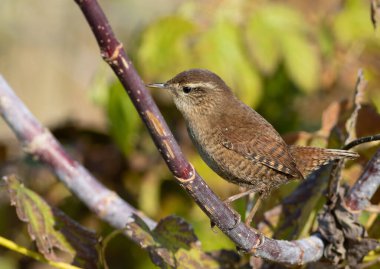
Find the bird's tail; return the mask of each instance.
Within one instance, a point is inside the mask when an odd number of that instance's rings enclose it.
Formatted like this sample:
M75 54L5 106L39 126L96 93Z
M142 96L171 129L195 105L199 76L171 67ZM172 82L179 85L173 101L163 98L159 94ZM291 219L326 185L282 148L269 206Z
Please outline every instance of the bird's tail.
M328 163L329 161L347 158L348 159L354 159L360 156L355 152L348 151L344 150L332 149L328 149L312 147L308 147L296 146L289 146L290 153L293 157L296 164L297 168L305 178L312 172L321 166Z

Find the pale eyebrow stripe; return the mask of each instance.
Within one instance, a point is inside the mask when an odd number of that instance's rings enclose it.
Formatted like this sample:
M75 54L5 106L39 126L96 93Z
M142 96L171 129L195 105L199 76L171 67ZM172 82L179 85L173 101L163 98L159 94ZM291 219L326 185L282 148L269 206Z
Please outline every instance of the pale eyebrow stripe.
M210 82L198 82L194 83L188 83L184 85L192 88L203 87L210 88L214 88L217 86L214 83Z

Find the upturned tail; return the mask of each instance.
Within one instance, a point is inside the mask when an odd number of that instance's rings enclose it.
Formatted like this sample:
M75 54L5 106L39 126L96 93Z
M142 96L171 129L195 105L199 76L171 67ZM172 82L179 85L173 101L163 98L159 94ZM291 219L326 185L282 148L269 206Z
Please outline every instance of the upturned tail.
M295 161L297 168L305 178L312 172L317 169L321 166L328 163L329 161L341 159L354 159L360 156L356 152L352 152L344 150L334 149L328 149L312 147L293 146L289 146L289 150Z

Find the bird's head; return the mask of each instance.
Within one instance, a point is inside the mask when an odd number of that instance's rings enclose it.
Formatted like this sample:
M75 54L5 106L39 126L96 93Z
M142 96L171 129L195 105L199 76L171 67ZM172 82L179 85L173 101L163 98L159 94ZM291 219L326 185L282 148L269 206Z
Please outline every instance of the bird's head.
M149 87L161 88L168 89L173 96L175 105L185 117L202 113L208 114L220 109L225 109L224 107L225 101L231 98L234 98L230 89L219 76L210 71L203 69L192 69L180 73L171 79L164 83L158 83L146 85Z

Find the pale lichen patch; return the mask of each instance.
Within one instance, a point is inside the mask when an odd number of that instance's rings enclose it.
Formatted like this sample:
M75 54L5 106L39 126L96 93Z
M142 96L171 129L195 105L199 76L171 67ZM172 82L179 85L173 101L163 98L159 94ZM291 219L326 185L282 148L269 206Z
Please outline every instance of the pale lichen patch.
M129 69L129 66L125 58L124 57L120 58L122 59L122 63L125 68L125 69Z
M174 159L175 157L174 153L169 143L167 142L169 141L164 141L164 144L167 151L167 157L171 159Z
M148 119L152 124L156 132L161 136L165 136L166 134L164 129L161 124L161 123L158 119L151 111L147 110L146 113Z
M105 196L98 200L96 204L96 209L99 216L99 217L103 218L109 211L109 208L112 203L113 203L120 198L119 197L115 192L109 192L109 194Z
M115 64L118 62L116 61L120 54L120 52L123 48L123 44L121 43L120 42L113 52L111 56L107 57L109 58L105 61ZM108 43L108 40L107 41Z
M11 106L11 102L8 97L4 96L0 96L0 105L3 109L7 109L8 108Z
M24 151L31 154L34 154L37 149L39 149L43 148L47 145L48 145L52 135L51 134L46 128L43 132L33 137L33 138L29 143L25 144Z

